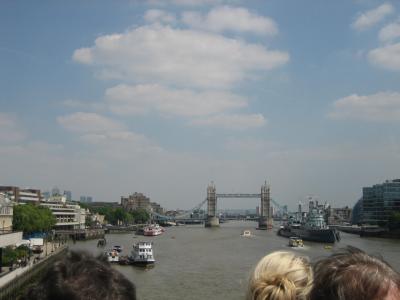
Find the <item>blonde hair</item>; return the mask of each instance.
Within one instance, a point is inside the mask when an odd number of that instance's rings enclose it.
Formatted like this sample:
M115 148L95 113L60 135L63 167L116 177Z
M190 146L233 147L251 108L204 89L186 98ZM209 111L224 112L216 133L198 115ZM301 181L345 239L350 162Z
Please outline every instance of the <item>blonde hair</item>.
M312 287L313 274L311 265L306 257L300 257L291 252L277 251L265 256L259 261L254 270L249 281L249 285L247 295L247 300L300 300L307 299Z

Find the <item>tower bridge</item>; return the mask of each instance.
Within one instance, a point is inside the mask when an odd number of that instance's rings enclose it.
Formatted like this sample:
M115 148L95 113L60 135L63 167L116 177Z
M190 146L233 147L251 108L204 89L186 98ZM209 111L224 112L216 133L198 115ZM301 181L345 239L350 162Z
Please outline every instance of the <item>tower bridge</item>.
M215 227L219 226L219 219L217 215L217 198L259 198L261 199L259 223L258 225L260 229L265 229L272 228L272 214L271 207L270 188L265 181L261 188L261 192L256 194L242 193L226 193L216 194L216 188L213 182L207 187L207 218L205 224L206 227Z
M260 215L258 219L258 229L267 229L272 228L272 204L281 209L281 206L270 197L270 186L265 182L261 187L260 193L217 193L215 185L212 181L211 183L207 188L207 197L195 207L177 216L168 216L162 215L152 212L150 213L158 219L163 221L172 220L177 221L189 218L192 212L198 210L207 202L207 206L205 224L206 227L219 227L219 220L217 212L217 198L257 198L261 200L260 211Z

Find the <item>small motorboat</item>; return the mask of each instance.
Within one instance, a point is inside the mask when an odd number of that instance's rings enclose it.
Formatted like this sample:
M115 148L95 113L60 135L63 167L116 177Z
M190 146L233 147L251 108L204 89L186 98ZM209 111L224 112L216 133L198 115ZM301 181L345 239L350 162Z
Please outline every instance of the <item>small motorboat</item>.
M119 253L115 250L109 250L111 251L106 251L105 254L107 258L108 262L113 263L119 263Z
M302 247L304 246L303 241L301 238L297 237L290 237L289 240L289 246L292 247Z
M123 251L123 247L119 245L114 245L112 249L113 250L119 253Z
M252 234L250 230L244 230L241 235L241 236L246 237L251 237L252 235Z

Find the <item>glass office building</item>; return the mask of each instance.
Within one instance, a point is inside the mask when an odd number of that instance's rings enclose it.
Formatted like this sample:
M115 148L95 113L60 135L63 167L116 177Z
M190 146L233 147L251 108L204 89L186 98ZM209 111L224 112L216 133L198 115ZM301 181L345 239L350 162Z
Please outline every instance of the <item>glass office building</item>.
M363 224L381 225L385 225L393 211L397 211L400 212L400 179L396 179L394 180L388 180L381 184L377 184L371 187L363 187L363 210Z

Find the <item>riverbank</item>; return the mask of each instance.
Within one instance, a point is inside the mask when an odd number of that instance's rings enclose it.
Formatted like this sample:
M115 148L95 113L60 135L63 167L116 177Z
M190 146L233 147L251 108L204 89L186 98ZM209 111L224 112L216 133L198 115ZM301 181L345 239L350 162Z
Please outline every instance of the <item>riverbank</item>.
M67 251L68 247L66 244L59 244L48 242L45 246L45 250L40 254L31 256L26 265L24 266L20 266L7 272L4 272L0 278L0 299L17 299L32 283L40 278L51 264L55 261Z

